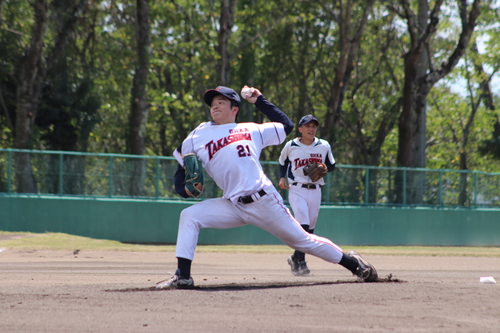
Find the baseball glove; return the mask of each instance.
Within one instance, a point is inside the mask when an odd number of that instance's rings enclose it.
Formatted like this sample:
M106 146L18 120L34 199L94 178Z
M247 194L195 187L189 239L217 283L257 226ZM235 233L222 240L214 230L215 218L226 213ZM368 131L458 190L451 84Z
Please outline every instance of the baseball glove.
M184 162L185 176L185 188L186 192L189 196L196 197L200 197L202 193L204 181L203 180L203 172L201 168L200 163L197 158L195 154L191 153L192 154L186 154L183 158Z
M328 170L325 164L316 162L313 162L303 167L305 168L303 168L304 175L308 176L311 180L312 182L316 182L327 174Z

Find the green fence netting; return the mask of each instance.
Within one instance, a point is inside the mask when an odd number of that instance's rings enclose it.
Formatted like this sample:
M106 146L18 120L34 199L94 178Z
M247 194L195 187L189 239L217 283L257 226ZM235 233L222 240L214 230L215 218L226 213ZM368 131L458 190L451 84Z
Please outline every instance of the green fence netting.
M172 200L181 199L174 191L174 174L177 168L177 163L174 157L94 153L0 149L0 195L44 195L122 198L139 198L155 200ZM440 207L500 208L500 174L465 170L382 167L351 165L337 165L336 170L326 176L322 201L323 205L347 205L413 207L417 206ZM205 189L201 199L219 197L222 193L209 176L205 175ZM277 185L279 177L279 169L277 161L262 161L264 172ZM287 192L281 190L283 197L287 200Z

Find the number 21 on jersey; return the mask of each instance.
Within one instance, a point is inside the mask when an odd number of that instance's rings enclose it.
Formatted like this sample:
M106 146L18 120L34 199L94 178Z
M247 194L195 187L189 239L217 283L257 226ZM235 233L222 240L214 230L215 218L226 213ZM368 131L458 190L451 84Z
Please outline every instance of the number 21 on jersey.
M239 158L240 157L244 157L251 156L250 150L248 145L244 146L243 145L239 145L235 148L237 148Z

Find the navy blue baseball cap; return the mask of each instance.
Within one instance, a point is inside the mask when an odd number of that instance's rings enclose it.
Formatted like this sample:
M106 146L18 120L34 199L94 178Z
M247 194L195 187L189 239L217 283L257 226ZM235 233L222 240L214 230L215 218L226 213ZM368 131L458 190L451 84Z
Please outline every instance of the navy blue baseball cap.
M300 120L298 125L299 127L308 123L312 121L316 122L316 125L319 126L319 122L317 118L312 115L308 114L310 115L303 116Z
M218 86L217 88L205 91L204 100L210 107L214 97L219 94L224 96L231 100L235 101L236 102L238 107L240 107L241 101L238 93L236 93L233 89L223 86Z

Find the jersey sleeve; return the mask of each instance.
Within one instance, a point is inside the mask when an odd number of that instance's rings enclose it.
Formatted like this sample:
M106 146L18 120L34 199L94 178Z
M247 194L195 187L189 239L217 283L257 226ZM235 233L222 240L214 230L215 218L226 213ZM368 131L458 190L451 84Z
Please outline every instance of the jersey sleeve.
M264 95L260 95L257 99L255 106L264 114L268 117L271 122L278 122L283 124L286 134L290 134L292 132L294 125L290 118L282 111L276 106L270 102L265 99Z
M289 150L291 145L291 141L290 141L285 144L285 145L281 152L278 162L279 162L279 178L286 177L287 173L288 165L289 167L290 161L288 155Z
M286 143L282 150L280 154L279 159L278 161L280 165L284 165L287 159L288 159L289 151L291 145L291 141L290 141Z
M326 146L328 151L327 152L325 161L325 165L327 166L329 172L333 171L335 168L335 166L336 162L334 157L332 151L330 144L326 141L324 141L325 145Z
M262 142L262 146L265 147L273 145L278 145L284 142L286 138L286 133L283 124L274 122L259 124L259 130L261 134Z
M181 166L183 166L182 149L182 145L180 146L174 150L173 155L177 161Z
M175 149L173 155L176 159L178 163L176 173L175 171L174 178L174 186L176 191L180 196L184 198L188 198L190 196L186 193L185 186L185 171L183 167L182 149L182 145Z
M193 140L194 140L194 136L198 130L204 127L208 123L204 122L199 125L189 134L178 149L180 153L180 158L182 162L178 162L182 165L183 165L183 156L190 153L196 153ZM174 157L179 161L179 157L174 154Z

